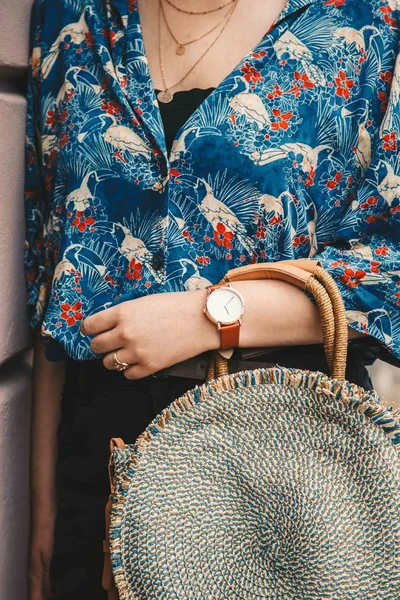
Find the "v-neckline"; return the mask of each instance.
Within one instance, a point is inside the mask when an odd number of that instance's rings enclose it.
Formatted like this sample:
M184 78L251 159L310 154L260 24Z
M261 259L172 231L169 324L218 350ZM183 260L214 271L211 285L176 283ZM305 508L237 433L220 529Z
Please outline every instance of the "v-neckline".
M271 35L279 24L291 14L309 5L313 4L316 0L288 0L286 5L279 14L270 27L255 46L244 56L240 60L226 76L222 79L218 85L214 87L210 94L200 103L192 114L175 133L174 142L182 135L186 128L189 121L192 121L203 107L211 101L215 95L219 93L226 83L239 68L243 64L264 44L267 37ZM156 117L158 129L163 134L159 140L155 135L160 150L169 166L169 157L166 146L165 134L159 104L157 97L153 80L148 66L139 8L139 1L135 0L133 11L137 28L136 34L147 66L147 75L150 82L150 92L151 96L150 100L156 110Z

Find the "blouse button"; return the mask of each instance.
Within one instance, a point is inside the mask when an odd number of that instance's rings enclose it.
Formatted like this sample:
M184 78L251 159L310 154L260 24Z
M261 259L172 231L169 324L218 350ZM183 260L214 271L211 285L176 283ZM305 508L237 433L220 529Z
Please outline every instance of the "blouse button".
M152 257L152 262L151 260L152 267L156 270L160 270L163 266L163 259L160 252L155 252Z

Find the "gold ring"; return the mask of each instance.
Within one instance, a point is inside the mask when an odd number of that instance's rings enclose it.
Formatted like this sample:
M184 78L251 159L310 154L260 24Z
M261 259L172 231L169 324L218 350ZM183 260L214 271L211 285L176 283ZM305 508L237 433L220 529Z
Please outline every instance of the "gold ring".
M129 367L130 366L128 363L120 361L117 357L117 353L115 352L113 353L114 369L119 371L123 371Z

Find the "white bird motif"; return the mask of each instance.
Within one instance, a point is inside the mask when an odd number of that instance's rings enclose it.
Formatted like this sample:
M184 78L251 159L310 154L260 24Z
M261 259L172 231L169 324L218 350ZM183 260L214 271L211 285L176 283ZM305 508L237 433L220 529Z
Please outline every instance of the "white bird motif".
M266 108L260 96L247 92L241 92L235 95L230 101L229 104L234 111L245 116L248 121L255 123L258 129L261 130L265 127L270 125L271 121Z
M320 145L314 148L311 147L303 143L288 143L279 147L251 154L250 157L256 164L261 166L272 163L276 161L288 158L290 153L301 155L302 158L299 164L305 173L315 172L317 168L319 156L320 152L326 149L333 151L331 147L327 145Z
M57 107L64 100L65 96L69 97L75 90L78 84L78 80L87 85L98 95L101 91L101 87L94 76L81 66L75 66L68 69L65 74L65 80L58 93L55 103ZM83 75L80 79L79 75Z
M99 256L94 251L79 244L73 244L68 246L64 252L62 260L57 264L54 273L53 283L57 281L61 278L63 274L71 274L75 275L80 263L87 265L99 273L99 275L104 276L106 271L106 267ZM76 259L76 265L70 259Z
M106 179L119 177L118 175L112 171L104 170L97 171L91 171L90 173L86 174L81 183L80 187L70 192L66 198L66 207L71 202L72 202L76 211L83 211L90 206L90 204L93 200L96 188L98 183ZM89 188L90 178L94 180L93 191Z
M359 30L351 27L344 27L336 29L333 34L335 39L344 39L347 44L350 45L354 43L360 53L365 52L366 47L364 35L363 35L365 31L370 30L375 32L375 35L379 35L379 31L376 27L372 26L366 26Z
M264 208L267 213L274 212L275 214L283 219L285 210L284 212L283 198L288 197L293 201L292 195L288 192L284 191L278 197L268 194L264 194L258 199L260 206Z
M341 112L342 117L346 119L356 116L361 116L365 119L358 125L358 140L354 150L356 162L364 173L370 166L372 158L372 145L371 138L366 126L368 119L368 103L357 107L357 101L356 104L355 110L351 110L349 105L343 108Z
M177 217L174 215L166 215L161 221L161 226L163 230L167 230L171 223L174 222L177 226L180 232L184 230L186 225L186 221L184 219Z
M296 36L290 31L286 31L274 44L274 49L278 58L282 59L285 54L289 54L290 58L298 61L302 64L303 68L313 83L324 85L326 84L326 79L323 73L313 62L313 54L309 48Z
M46 134L41 136L41 152L43 165L45 165L45 155L49 154L52 150L57 149L58 151L58 141L59 141L57 136L52 134Z
M394 114L397 108L400 101L400 54L398 54L396 60L391 87L389 104L380 128L380 136L383 137L383 131L392 131L394 127Z
M385 161L380 161L385 165L387 172L386 176L378 186L378 191L383 198L384 198L390 208L395 199L400 199L400 176L395 174L393 167L389 163Z
M377 316L375 317L374 322L382 318L386 318L387 322L390 323L389 315L385 309L374 309L370 311L365 313L358 311L346 311L347 320L349 324L356 323L363 329L367 330L369 323L369 318L372 313L376 313ZM381 329L386 343L390 345L392 342L392 336L388 335Z
M184 286L187 291L194 291L207 288L205 287L212 284L208 279L201 276L198 266L192 261L188 259L180 259L179 262L183 267L182 279L183 279ZM188 273L188 264L193 268L193 274L186 278L186 276Z
M107 118L112 121L112 125L104 132L104 140L109 143L120 151L126 151L134 155L141 155L147 159L150 159L152 155L152 150L140 136L134 131L128 127L118 123L114 115L106 114L108 115L100 114L102 115L97 115L88 121L85 125L87 127L89 122L96 119L99 119L104 122ZM80 133L77 137L78 141L82 142L88 134L90 130L86 128L86 131Z
M214 230L216 229L218 224L222 223L228 231L236 235L239 242L250 252L253 250L252 241L247 237L245 227L233 211L224 203L216 198L210 185L204 179L199 179L205 187L206 193L199 206L200 210L209 223L211 224Z
M125 75L121 70L119 66L114 64L112 60L111 56L108 50L105 46L102 46L100 50L99 54L103 62L103 67L106 73L114 79L119 83L124 79Z
M63 28L52 45L47 56L42 61L41 71L43 79L46 79L50 73L59 55L59 44L64 41L67 36L70 36L72 44L80 45L85 39L85 37L89 30L85 19L86 7L82 13L78 22L70 23Z
M214 127L204 127L196 126L183 131L179 138L173 141L169 159L171 163L179 159L181 153L185 153L196 139L204 136L208 136L212 135L221 136L221 132L218 128ZM193 139L187 144L187 137L192 134Z
M124 257L130 262L133 260L137 263L139 263L147 268L157 282L161 281L160 277L153 267L151 263L153 255L151 251L146 246L143 240L134 236L128 228L120 223L113 223L111 227L108 222L105 226L100 223L96 223L96 229L99 231L105 231L117 235L120 231L122 234L122 238L121 242L118 235L119 250Z
M148 159L152 157L152 150L136 132L125 126L117 124L114 116L110 115L113 119L113 124L106 131L104 135L104 139L119 150L127 151L134 155L140 155Z

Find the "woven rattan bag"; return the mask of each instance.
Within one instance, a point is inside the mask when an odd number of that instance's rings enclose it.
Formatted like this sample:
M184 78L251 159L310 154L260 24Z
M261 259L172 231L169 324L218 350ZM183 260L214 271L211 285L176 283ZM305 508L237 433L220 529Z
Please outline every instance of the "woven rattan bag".
M117 439L111 440L110 473L112 489L106 513L112 512L105 528L110 540L105 543L106 558L103 585L109 592L109 598L124 600L209 600L213 599L334 600L398 600L400 596L400 416L375 394L345 381L347 326L342 299L334 281L315 261L287 261L279 263L247 266L230 271L223 280L278 278L299 286L314 296L321 313L325 351L332 375L277 367L227 374L226 362L219 358L210 364L208 382L193 388L164 409L132 445Z

